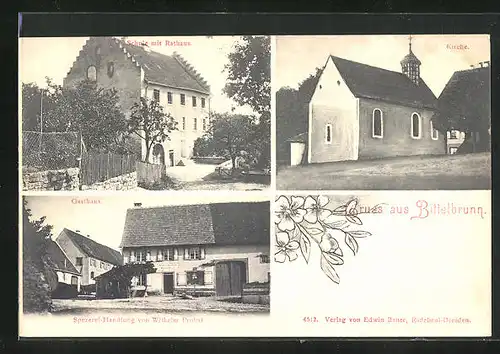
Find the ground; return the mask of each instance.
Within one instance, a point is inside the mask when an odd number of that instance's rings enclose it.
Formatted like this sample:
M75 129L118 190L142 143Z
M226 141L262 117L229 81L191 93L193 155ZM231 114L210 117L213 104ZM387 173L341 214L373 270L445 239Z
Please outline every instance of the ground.
M414 189L427 190L466 190L491 189L491 153L479 153L474 154L435 156L422 156L402 157L360 161L349 161L306 165L291 167L285 167L279 170L277 175L276 186L277 190L327 190L378 190L410 190Z
M172 296L149 296L144 298L114 299L107 300L54 299L53 304L54 308L53 313L68 314L68 313L81 314L104 310L107 312L134 312L139 310L142 312L182 312L202 312L206 313L215 312L235 312L244 313L251 312L258 313L269 312L269 305L239 303L233 302L219 301L210 297L204 297L189 299L183 299Z

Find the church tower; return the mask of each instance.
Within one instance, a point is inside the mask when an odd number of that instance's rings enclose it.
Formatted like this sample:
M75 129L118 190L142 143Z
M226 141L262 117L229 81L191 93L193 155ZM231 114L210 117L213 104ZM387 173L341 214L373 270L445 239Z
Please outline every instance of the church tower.
M419 59L416 57L412 51L411 44L412 38L410 35L409 40L409 53L405 56L401 62L402 70L403 74L404 74L418 86L420 82L420 67L421 63Z

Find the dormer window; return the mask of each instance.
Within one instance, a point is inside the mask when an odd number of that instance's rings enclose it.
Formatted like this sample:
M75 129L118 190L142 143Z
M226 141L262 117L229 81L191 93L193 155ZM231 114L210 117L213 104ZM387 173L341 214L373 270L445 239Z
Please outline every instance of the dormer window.
M417 113L413 113L411 117L411 137L414 139L420 139L421 137L421 118L419 114Z
M95 66L92 65L88 67L87 72L87 79L94 82L97 80L97 71Z
M376 109L373 111L372 118L372 137L375 138L383 138L383 117L382 112L380 109Z

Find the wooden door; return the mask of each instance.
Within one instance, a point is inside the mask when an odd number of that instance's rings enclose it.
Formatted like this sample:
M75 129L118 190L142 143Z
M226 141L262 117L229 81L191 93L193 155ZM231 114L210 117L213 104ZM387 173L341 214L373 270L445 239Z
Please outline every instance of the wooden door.
M173 294L174 290L174 274L172 273L164 273L163 276L163 281L164 293L167 294Z
M175 165L174 158L174 151L172 150L170 150L169 153L170 166L174 166Z
M216 266L216 292L217 296L241 296L243 289L243 285L246 281L245 262L228 262L218 263Z

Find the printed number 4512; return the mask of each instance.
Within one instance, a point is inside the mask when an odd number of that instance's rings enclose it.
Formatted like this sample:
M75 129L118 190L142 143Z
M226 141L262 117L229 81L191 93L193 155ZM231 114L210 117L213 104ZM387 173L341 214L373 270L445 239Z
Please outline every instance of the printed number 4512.
M309 323L313 323L318 322L317 318L315 317L304 317L303 320L303 322Z

